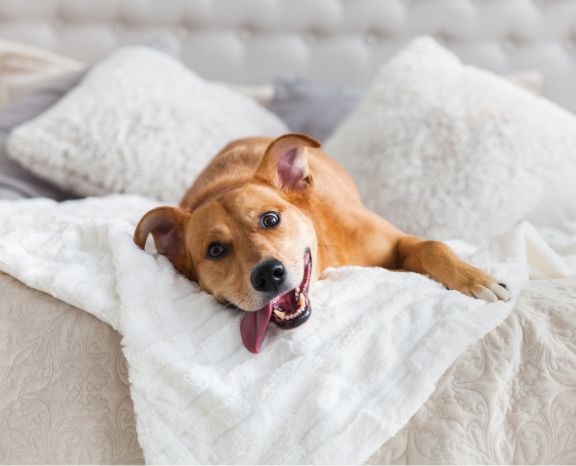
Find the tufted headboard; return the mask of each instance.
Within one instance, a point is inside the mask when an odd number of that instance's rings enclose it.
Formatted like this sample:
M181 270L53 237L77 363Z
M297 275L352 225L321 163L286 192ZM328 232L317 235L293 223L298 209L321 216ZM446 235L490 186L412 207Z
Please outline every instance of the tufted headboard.
M301 76L332 83L367 84L375 71L389 56L412 37L423 34L432 35L455 52L466 62L500 72L535 69L544 73L544 94L569 109L576 110L576 0L0 0L0 37L32 44L89 62L95 61L117 46L137 42L165 32L175 33L182 45L184 61L205 78L248 84L268 83L278 76Z

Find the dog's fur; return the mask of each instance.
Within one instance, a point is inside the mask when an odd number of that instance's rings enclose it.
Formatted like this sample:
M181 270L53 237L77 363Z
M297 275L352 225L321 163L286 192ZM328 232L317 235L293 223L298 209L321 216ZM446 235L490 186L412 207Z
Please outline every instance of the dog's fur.
M185 195L179 207L160 207L149 212L142 218L135 232L135 242L143 249L149 234L153 235L157 250L168 257L176 269L222 302L229 302L245 311L258 310L275 296L254 289L250 279L251 272L256 265L269 258L279 259L287 269L286 285L276 293L298 286L302 276L304 251L309 247L313 260L313 281L325 268L347 265L375 266L412 271L428 275L450 289L490 301L509 299L507 290L488 274L462 261L442 242L422 240L405 234L382 218L364 207L353 181L341 166L320 150L318 142L304 135L288 134L274 140L266 138L252 138L235 141L227 146L214 158ZM281 213L281 224L274 228L263 228L259 221L261 215L269 210ZM207 256L207 247L216 242L225 246L227 254L216 260Z

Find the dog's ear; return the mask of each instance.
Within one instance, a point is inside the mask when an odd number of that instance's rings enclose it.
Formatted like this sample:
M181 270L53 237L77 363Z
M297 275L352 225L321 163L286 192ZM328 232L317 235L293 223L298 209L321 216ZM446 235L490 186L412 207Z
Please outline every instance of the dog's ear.
M190 215L189 211L174 207L165 206L156 208L150 211L144 215L137 226L134 235L134 242L142 249L144 250L148 235L152 233L156 248L159 253L167 256L176 267L178 269L185 265L183 262L186 256L184 243L185 239L184 235L186 223Z
M306 135L293 133L284 135L274 140L267 148L261 163L255 174L256 178L271 184L279 188L294 191L301 191L312 186L312 177L309 169L307 157L308 148L320 148L320 143L314 139Z

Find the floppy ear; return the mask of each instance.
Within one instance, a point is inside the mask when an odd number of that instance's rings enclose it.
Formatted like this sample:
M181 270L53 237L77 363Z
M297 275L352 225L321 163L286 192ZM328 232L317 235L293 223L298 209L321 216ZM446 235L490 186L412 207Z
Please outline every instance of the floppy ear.
M161 254L166 255L178 269L181 264L182 253L184 250L184 234L186 222L190 214L185 210L178 208L166 206L153 209L144 215L137 227L134 234L134 242L143 250L150 232L153 236L157 251Z
M320 147L320 143L314 139L306 135L293 133L284 135L274 140L267 148L261 163L255 174L256 178L271 184L279 188L295 191L301 191L312 186L312 178L309 169L307 157L308 148L316 148Z

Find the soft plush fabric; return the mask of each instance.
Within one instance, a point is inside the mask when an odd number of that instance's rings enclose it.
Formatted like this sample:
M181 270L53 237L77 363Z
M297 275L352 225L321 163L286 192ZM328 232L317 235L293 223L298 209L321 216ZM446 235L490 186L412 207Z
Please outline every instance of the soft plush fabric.
M6 145L7 139L12 129L36 117L51 107L82 80L86 72L83 68L82 70L63 74L54 78L46 80L45 74L40 74L34 82L37 88L33 90L29 89L29 94L21 97L15 102L5 108L0 109L0 199L15 199L31 197L46 197L58 200L74 198L73 194L61 190L57 186L38 177L8 157ZM169 54L175 57L179 56L179 49L171 35L153 37L141 45Z
M261 353L254 355L242 346L239 329L241 312L225 308L176 271L165 257L142 251L132 241L134 226L142 214L158 203L134 196L113 196L58 204L44 199L0 203L0 269L35 288L43 290L102 319L119 330L128 364L139 438L147 463L362 463L403 426L433 391L435 382L463 350L505 319L528 275L529 265L547 276L563 276L568 269L528 225L495 242L491 249L478 252L471 261L507 283L514 298L511 302L486 303L446 289L423 275L372 268L348 267L330 270L311 290L313 313L308 323L292 332L271 328Z
M526 215L525 219L536 225L560 228L572 222L576 221L576 166L570 167L554 176L545 188L544 193L537 206Z
M357 87L328 84L300 78L280 78L275 81L272 98L267 102L263 93L254 95L260 97L260 102L266 102L268 107L285 122L291 131L308 134L322 142L326 140L355 108L363 97L365 90ZM522 71L503 75L512 82L534 93L539 93L542 85L542 75L535 71Z
M325 141L350 114L359 103L365 90L350 86L341 86L311 81L301 78L282 78L275 81L273 97L266 105L285 122L291 131L309 134L320 141ZM527 213L523 218L537 225L551 226L560 228L568 222L576 219L576 165L574 167L555 176L544 188L542 197L536 207ZM513 72L502 76L517 85L536 94L540 93L542 85L542 74L532 70ZM266 102L264 92L259 96L261 102Z
M287 124L291 131L309 134L320 141L325 141L349 115L359 103L365 90L349 86L340 86L316 82L300 78L282 78L275 81L273 97L267 106ZM576 166L554 177L543 190L543 195L536 207L530 211L522 218L538 225L554 226L560 228L568 222L576 219ZM540 93L542 85L542 74L536 71L517 71L502 76L517 85L536 94Z
M129 47L118 51L91 69L80 84L48 111L33 121L16 128L9 137L8 148L11 157L38 175L80 195L97 195L122 192L141 194L166 201L177 201L212 157L230 141L238 138L259 135L279 135L287 129L275 116L249 98L220 85L208 83L167 55L143 47Z
M427 37L416 40L381 69L368 93L358 107L326 144L325 149L348 168L358 183L366 203L408 233L442 239L456 237L476 241L484 241L508 228L536 206L542 196L546 182L556 174L576 164L576 118L554 104L486 71L463 65L456 56Z
M8 157L6 145L8 136L15 127L33 119L53 105L82 79L84 73L80 71L65 75L45 83L33 93L0 110L0 199L14 199L30 197L46 197L58 200L74 197L73 195L65 192L53 184L38 177Z
M83 64L77 61L46 50L27 45L6 40L0 38L0 107L5 106L28 94L33 90L41 86L48 80L60 75L78 71L84 68Z

